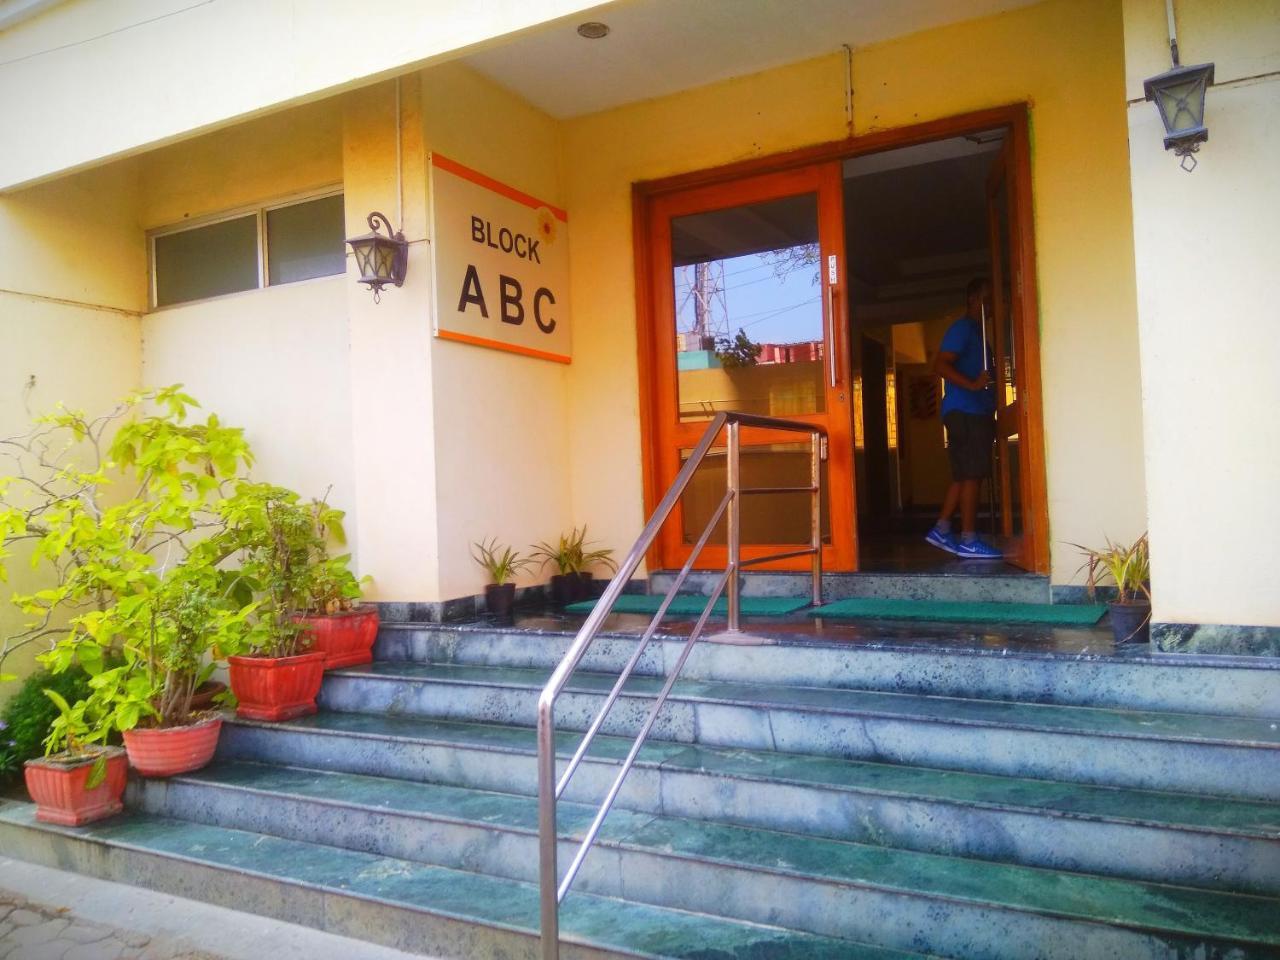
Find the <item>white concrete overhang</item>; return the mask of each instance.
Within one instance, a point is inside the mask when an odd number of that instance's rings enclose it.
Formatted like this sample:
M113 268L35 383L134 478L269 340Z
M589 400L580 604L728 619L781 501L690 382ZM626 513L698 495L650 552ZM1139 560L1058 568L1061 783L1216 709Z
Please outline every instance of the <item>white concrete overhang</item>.
M567 118L592 113L835 52L847 44L853 49L933 28L1031 5L1035 0L719 0L623 0L597 12L590 19L602 21L611 29L606 37L593 41L577 35L576 24L563 22L530 31L509 41L465 56L465 62L554 117Z
M557 119L578 116L830 53L1028 5L1036 0L679 0L489 0L467 4L451 0L389 0L357 6L333 0L0 0L0 128L7 135L0 156L0 192L32 184L448 60L461 60ZM587 20L605 21L611 32L600 41L581 38L575 27Z

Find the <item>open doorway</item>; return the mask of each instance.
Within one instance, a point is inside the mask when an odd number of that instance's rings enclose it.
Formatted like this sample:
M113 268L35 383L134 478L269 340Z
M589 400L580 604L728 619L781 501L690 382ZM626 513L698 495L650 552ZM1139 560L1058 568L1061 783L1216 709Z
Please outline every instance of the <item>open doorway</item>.
M978 534L1009 557L1006 561L964 562L923 542L936 518L951 479L942 411L944 386L932 367L948 327L965 312L967 284L976 277L992 279L993 315L979 317L991 359L991 378L1001 411L1016 397L1018 351L1014 331L1013 275L1007 180L1008 130L997 128L849 158L842 165L849 289L848 346L852 383L858 566L862 570L926 571L961 567L976 572L1007 572L1023 560L1017 427L1004 430L992 451L991 477L982 485L977 518Z
M1015 568L1046 573L1048 560L1028 130L1025 105L1013 105L635 185L641 422L646 507L654 511L717 413L731 411L813 425L827 435L820 480L822 560L827 571L947 571L956 565L976 573L979 561L951 559L923 542L950 480L940 384L931 367L945 330L965 309L965 287L977 275L992 281L991 316L985 318L996 412L993 476L983 489L980 533L1003 549L1005 561L984 562L989 573ZM793 436L759 423L744 444L744 474L763 487L752 500L753 520L743 522L743 557L762 559L803 543L806 499L780 487L805 486ZM681 567L724 488L722 437L710 451L648 557L655 569ZM699 561L715 568L726 561L724 532L715 526ZM801 569L806 557L768 562L766 569Z

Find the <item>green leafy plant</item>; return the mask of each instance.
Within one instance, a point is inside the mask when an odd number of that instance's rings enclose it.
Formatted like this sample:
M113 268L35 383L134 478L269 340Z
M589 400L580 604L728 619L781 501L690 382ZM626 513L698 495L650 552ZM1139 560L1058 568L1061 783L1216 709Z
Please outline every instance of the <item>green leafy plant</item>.
M45 689L44 693L54 705L58 713L53 722L46 740L46 759L66 764L81 763L92 758L96 758L85 784L86 789L92 789L102 783L106 773L106 751L95 745L105 740L108 730L90 711L99 706L92 699L80 700L73 706L55 690Z
M479 565L484 568L492 583L502 585L512 580L516 574L534 565L535 558L523 556L508 546L501 544L494 538L472 544L472 558Z
M541 567L549 563L555 566L558 573L562 575L581 572L596 564L604 565L614 572L617 568L612 558L612 550L604 549L589 550L593 543L587 541L587 529L585 525L580 529L575 526L569 534L561 534L555 545L545 542L540 542L534 545L535 551L531 557L535 560L541 560Z
M307 606L310 591L316 532L309 509L295 492L268 484L241 482L235 494L219 506L227 525L226 535L241 562L232 588L240 603L255 606L251 628L230 641L222 650L228 654L245 654L269 657L289 657L303 652L309 641L293 618Z
M330 555L329 546L333 543L345 545L346 537L343 522L346 514L328 505L327 497L321 500L312 502L309 508L315 535L312 545L309 582L303 612L310 614L331 614L352 610L362 597L361 582L350 569L351 554Z
M1080 569L1087 572L1086 587L1091 599L1096 599L1098 588L1108 581L1115 586L1118 602L1131 603L1144 598L1150 602L1150 563L1148 535L1144 534L1131 544L1116 543L1108 539L1105 548L1095 549L1073 544L1086 558Z
M0 580L7 580L9 562L20 547L29 551L30 564L54 584L12 600L29 619L0 645L0 679L5 659L18 649L32 643L51 644L61 638L74 644L73 656L92 674L100 670L106 650L120 647L123 638L87 629L93 618L126 599L138 604L186 561L200 539L223 525L213 506L252 458L241 430L222 425L214 415L199 423L187 423L188 410L199 405L177 386L133 395L107 414L91 419L81 412L62 409L39 419L29 434L0 441L0 458L12 473L0 480Z
M19 777L25 761L42 755L45 751L44 744L59 710L44 691L52 690L69 702L75 702L88 696L90 692L88 673L75 667L56 676L43 669L36 670L24 680L17 692L5 705L0 717L0 787Z
M759 357L763 350L762 345L752 341L744 331L739 330L733 339L721 337L716 340L716 355L724 368L731 369L748 367L756 365Z
M232 645L250 626L251 607L231 589L236 574L222 568L237 546L228 535L222 504L236 493L252 457L241 430L223 425L213 414L200 421L187 419L197 402L176 386L135 394L97 419L62 408L38 420L29 435L0 441L0 452L12 474L0 481L0 578L17 550L24 549L52 586L13 599L29 619L0 646L0 665L14 650L31 643L51 645L38 659L54 674L80 667L89 675L90 694L73 705L77 722L90 725L89 738L99 743L113 731L131 729L141 723L173 727L190 721L193 691L213 672L211 650ZM54 752L85 734L68 721L54 728L47 748Z
M359 583L348 567L349 555L329 557L328 544L331 539L344 542L343 513L329 506L325 500L305 502L292 490L268 484L242 482L234 494L220 505L220 511L227 523L226 539L241 562L234 580L234 594L242 604L256 603L251 629L226 648L228 653L243 653L271 657L288 657L304 652L310 643L310 635L297 621L298 616L335 613L350 609L361 594Z

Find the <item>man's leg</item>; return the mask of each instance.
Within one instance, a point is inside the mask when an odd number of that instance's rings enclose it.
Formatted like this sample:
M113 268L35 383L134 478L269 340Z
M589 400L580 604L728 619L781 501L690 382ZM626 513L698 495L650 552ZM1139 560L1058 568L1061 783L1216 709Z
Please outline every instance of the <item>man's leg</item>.
M960 503L961 495L961 483L953 480L950 484L945 495L937 520L937 527L949 531L951 519Z
M955 553L957 549L957 543L951 532L951 518L961 500L962 483L954 481L949 486L937 521L925 538L927 543L949 553Z
M977 509L981 488L981 480L971 479L965 479L959 483L959 496L961 516L961 532L964 537L971 538L976 535L976 521Z

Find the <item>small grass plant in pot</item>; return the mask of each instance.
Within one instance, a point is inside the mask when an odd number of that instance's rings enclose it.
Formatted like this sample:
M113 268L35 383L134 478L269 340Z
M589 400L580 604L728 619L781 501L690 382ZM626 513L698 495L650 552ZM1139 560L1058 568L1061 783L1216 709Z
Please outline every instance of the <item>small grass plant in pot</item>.
M238 701L237 717L276 722L317 712L316 700L323 678L326 654L310 649L313 635L295 618L307 605L312 578L316 533L311 506L303 503L295 492L273 485L244 483L224 510L231 542L237 547L241 563L232 588L239 602L253 609L252 626L225 649L232 691Z
M90 704L84 700L73 706L53 688L42 691L58 711L45 742L45 756L25 761L25 780L28 792L35 803L37 820L67 826L78 826L111 816L124 810L122 799L127 777L127 763L124 749L101 742L109 728L87 716Z
M617 573L617 566L612 557L613 551L605 548L589 549L593 544L586 541L586 528L584 524L581 532L577 549L578 557L577 561L579 582L577 600L590 599L595 595L594 584L595 577L591 568L595 566L603 566L613 573Z
M514 608L515 586L513 580L516 574L534 565L536 559L521 555L509 546L501 544L494 538L473 544L472 557L485 571L491 581L485 586L486 612L497 619L510 619Z
M1149 539L1145 533L1131 544L1116 543L1108 540L1104 548L1096 549L1075 545L1086 557L1081 569L1087 571L1086 585L1091 599L1096 599L1099 587L1112 585L1116 594L1115 599L1108 602L1110 624L1117 644L1147 644L1150 639L1151 605Z
M587 529L585 525L580 529L575 526L569 534L561 534L555 544L540 542L534 545L533 559L541 561L542 566L551 565L558 571L550 577L550 598L554 604L563 605L585 599L590 596L593 576L589 568L599 563L616 571L610 550L589 550L592 544L587 541Z
M131 765L146 775L164 775L200 767L212 757L221 723L220 713L192 710L197 689L209 680L215 665L211 651L245 631L248 611L227 594L222 566L230 555L221 508L252 459L241 430L223 425L214 414L201 421L187 419L196 402L175 386L133 395L97 418L61 408L37 421L30 433L0 441L0 454L10 474L0 480L0 577L6 560L21 551L51 586L13 599L27 620L0 645L0 680L6 657L30 643L52 646L37 658L54 674L77 667L89 674L90 694L69 705L90 728L91 743L121 733Z

